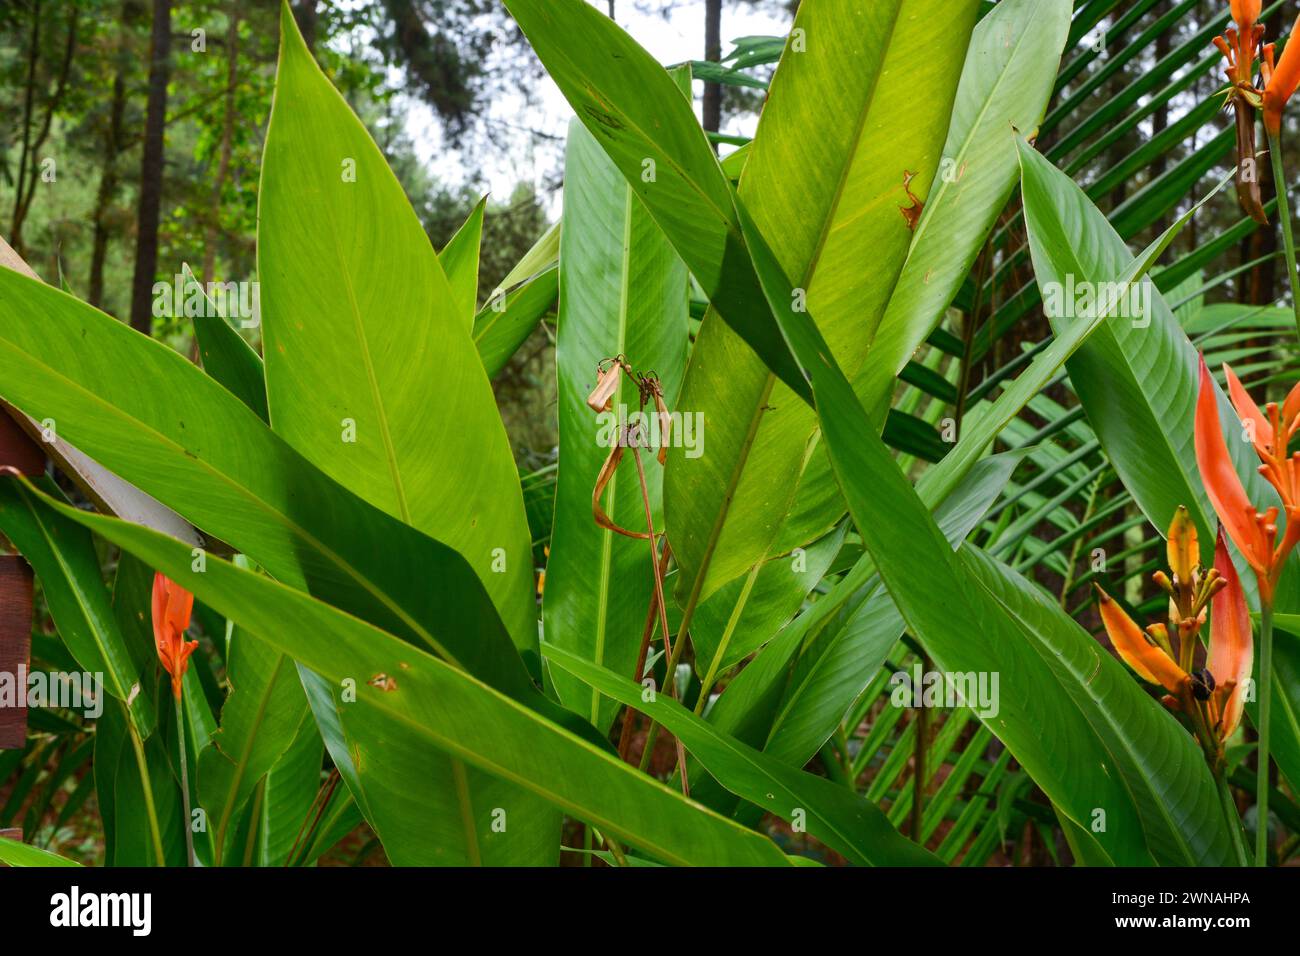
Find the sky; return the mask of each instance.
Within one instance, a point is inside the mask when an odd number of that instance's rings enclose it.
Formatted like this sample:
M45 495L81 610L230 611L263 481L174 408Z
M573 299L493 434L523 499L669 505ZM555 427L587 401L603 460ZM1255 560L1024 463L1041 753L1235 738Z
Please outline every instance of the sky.
M533 137L520 135L518 148L496 150L490 155L465 155L444 146L439 123L428 106L409 99L408 132L414 142L417 155L441 181L453 183L465 182L475 168L481 173L494 198L506 200L518 182L529 182L542 191L545 178L562 166L563 138L573 111L548 76L536 94L538 102L529 106L518 96L497 96L489 107L489 119L503 129L525 126L555 138L532 143ZM664 65L703 58L704 0L682 2L667 19L657 14L646 14L636 10L630 0L616 2L616 22ZM776 35L789 30L786 17L724 6L721 35L724 55L731 50L731 39L749 35ZM751 117L724 122L724 132L751 135L757 118ZM553 219L559 212L559 196L550 196L547 205ZM702 85L695 83L697 116ZM604 0L592 4L604 11Z

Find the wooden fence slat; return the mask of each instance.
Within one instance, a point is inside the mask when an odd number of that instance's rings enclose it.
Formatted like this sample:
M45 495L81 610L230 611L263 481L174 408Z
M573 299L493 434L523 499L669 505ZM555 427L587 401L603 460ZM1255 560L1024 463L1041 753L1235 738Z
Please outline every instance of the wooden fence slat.
M25 559L18 555L2 555L0 559L0 674L5 681L12 680L15 692L13 706L0 705L0 749L20 749L25 746L27 717L25 704L26 692L25 668L28 664L33 613L33 575ZM1 704L10 704L6 699Z

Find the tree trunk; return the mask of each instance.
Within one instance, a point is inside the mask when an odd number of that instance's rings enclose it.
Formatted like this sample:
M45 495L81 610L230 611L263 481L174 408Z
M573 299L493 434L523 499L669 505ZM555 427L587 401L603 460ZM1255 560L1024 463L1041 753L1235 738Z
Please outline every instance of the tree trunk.
M318 18L316 0L299 0L292 7L294 17L308 49L313 51L315 47Z
M722 0L706 0L705 9L705 59L711 62L721 62L721 10ZM706 83L704 88L703 107L703 124L705 131L718 132L721 124L721 85L716 83Z
M126 99L126 84L123 72L119 69L114 81L109 125L105 135L104 148L104 163L97 195L94 217L94 229L88 294L90 304L103 309L104 268L109 237L106 219L109 208L117 194L119 182L117 163L121 145L123 118Z
M36 72L39 54L40 21L41 17L40 0L33 3L31 28L29 43L27 76L24 102L21 144L15 189L15 197L10 229L9 242L20 256L24 253L21 234L22 220L22 199L29 156L36 81Z
M211 216L205 232L203 270L201 274L205 283L214 281L216 247L220 231L223 193L231 161L234 122L235 118L235 87L237 78L239 6L237 0L232 0L228 14L229 18L226 42L227 66L225 110L218 168L213 189Z
M153 11L148 95L137 220L138 228L131 308L131 326L148 335L152 326L152 290L157 269L159 228L164 164L164 130L169 69L171 0L154 0Z

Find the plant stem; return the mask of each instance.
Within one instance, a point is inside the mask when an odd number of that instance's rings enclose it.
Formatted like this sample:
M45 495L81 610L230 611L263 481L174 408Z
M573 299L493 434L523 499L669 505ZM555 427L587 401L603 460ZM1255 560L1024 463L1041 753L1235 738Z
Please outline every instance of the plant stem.
M1232 835L1232 840L1237 859L1237 865L1244 867L1249 866L1249 858L1239 813L1231 796L1230 790L1224 774L1221 767L1219 772L1215 774L1220 803L1228 829Z
M654 579L654 593L665 643L665 649L675 662L679 649L674 650L669 644L669 630L662 578L660 569L657 537L654 530L652 512L644 467L639 453L640 449L636 443L631 445L644 506L651 552L651 562ZM684 746L679 738L674 741L681 774L681 784L683 795L689 797L689 787ZM669 695L675 697L675 672L670 670L666 680L671 681ZM647 737L647 752L652 752L653 738Z
M186 840L188 867L195 867L196 863L191 822L191 812L188 777L188 768L183 717L183 697L177 697L175 711L178 736L178 748L183 810L183 824Z
M1281 221L1288 274L1288 288L1291 292L1292 304L1296 320L1297 334L1300 337L1300 299L1295 288L1295 280L1297 268L1295 247L1284 171L1282 162L1280 138L1267 134L1275 190L1278 206L1278 216Z
M155 805L143 743L129 711L126 715L127 724L134 751L143 789L146 812L150 828L150 833L158 866L166 866L160 827Z
M1262 867L1268 866L1268 821L1270 736L1271 702L1272 694L1271 677L1272 669L1273 609L1270 602L1262 602L1261 607L1259 686L1257 772L1255 866Z

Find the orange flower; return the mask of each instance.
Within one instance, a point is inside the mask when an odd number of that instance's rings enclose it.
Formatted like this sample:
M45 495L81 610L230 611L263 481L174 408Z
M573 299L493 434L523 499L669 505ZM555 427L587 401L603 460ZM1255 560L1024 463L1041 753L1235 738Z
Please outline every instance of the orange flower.
M1209 702L1209 725L1221 740L1227 740L1239 724L1245 704L1244 690L1253 668L1253 643L1251 626L1245 595L1228 551L1222 528L1216 541L1215 568L1227 584L1222 593L1211 605L1211 638L1208 668L1214 684Z
M1169 595L1167 622L1154 624L1143 631L1114 600L1095 584L1101 618L1111 642L1121 659L1146 682L1159 685L1169 691L1163 702L1172 712L1182 714L1200 743L1210 765L1218 772L1223 764L1223 744L1240 723L1244 702L1244 688L1251 672L1253 655L1251 628L1244 592L1230 557L1222 528L1218 531L1214 567L1205 571L1201 566L1195 525L1185 507L1178 507L1168 532L1168 547L1173 579L1159 571L1154 578ZM1201 630L1210 616L1212 637L1205 668L1197 669Z
M1280 133L1282 113L1284 108L1300 84L1300 44L1288 41L1280 60L1274 65L1274 51L1271 43L1264 51L1262 75L1264 81L1263 102L1265 127L1271 137L1275 137ZM1295 39L1300 33L1300 16L1298 18L1290 36Z
M188 666L188 658L198 646L198 641L184 641L184 633L189 626L194 596L159 572L155 576L152 594L152 620L157 652L163 667L171 677L173 692L177 700L181 698L182 681Z
M1286 532L1281 542L1277 542L1279 508L1270 507L1262 514L1250 503L1227 448L1222 431L1213 381L1202 357L1200 361L1200 383L1195 416L1195 446L1198 465L1207 494L1227 533L1257 576L1262 601L1270 603L1287 556L1300 538L1300 509L1297 505L1297 468L1299 456L1287 458L1284 440L1279 440L1280 449L1274 449L1274 436L1288 436L1294 431L1295 421L1283 429L1276 405L1269 405L1271 421L1263 416L1238 382L1230 374L1229 387L1244 425L1254 433L1250 436L1263 463L1260 470L1281 495L1287 518Z

